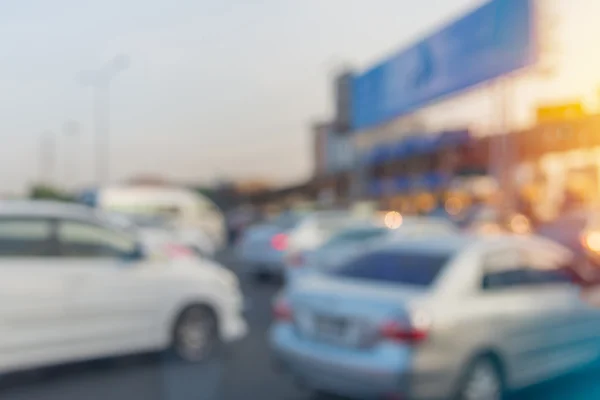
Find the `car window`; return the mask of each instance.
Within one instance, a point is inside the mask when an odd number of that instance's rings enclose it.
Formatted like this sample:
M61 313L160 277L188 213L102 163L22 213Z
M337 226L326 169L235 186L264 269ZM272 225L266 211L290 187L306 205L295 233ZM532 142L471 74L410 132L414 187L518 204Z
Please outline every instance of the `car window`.
M0 219L0 256L7 257L48 256L56 254L56 249L53 245L52 240L52 221L43 219L28 219L11 218L7 219Z
M108 229L101 226L89 223L73 221L62 221L58 228L58 239L61 251L61 255L68 257L96 257L100 258L107 257L122 257L134 251L136 244L135 238L132 236L120 231Z
M504 271L499 271L491 273L487 273L484 277L482 286L486 290L492 290L512 288L532 287L541 285L556 284L570 284L571 280L566 272L558 271L542 271L536 270L526 267Z
M427 254L420 252L379 251L363 255L339 266L332 271L333 275L349 278L354 278L375 281L420 286L430 286L435 280L451 257L451 254Z
M562 283L572 285L572 279L567 272L566 266L573 261L565 256L565 254L550 250L543 247L535 248L526 248L522 249L524 259L523 263L527 273L529 284L533 285Z
M545 269L539 265L534 265L526 250L512 249L506 249L505 251L489 254L484 260L484 272L482 282L482 288L485 290L494 290L529 287L552 284L570 284L571 280L566 272L560 269L551 268ZM540 262L538 256L536 263Z

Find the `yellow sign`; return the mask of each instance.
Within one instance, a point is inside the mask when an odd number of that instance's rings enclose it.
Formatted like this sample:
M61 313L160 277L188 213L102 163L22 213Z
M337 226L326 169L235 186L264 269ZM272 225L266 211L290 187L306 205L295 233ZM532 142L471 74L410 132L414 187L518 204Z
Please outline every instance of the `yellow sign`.
M536 111L538 122L553 122L570 120L582 118L586 116L585 110L582 104L577 102L577 103L564 104L560 105L538 107Z

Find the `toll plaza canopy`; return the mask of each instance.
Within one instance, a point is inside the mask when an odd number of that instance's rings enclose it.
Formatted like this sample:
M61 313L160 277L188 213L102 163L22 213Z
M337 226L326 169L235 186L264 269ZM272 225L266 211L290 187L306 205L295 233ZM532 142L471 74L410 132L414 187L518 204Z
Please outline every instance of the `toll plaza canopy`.
M390 161L406 159L420 155L433 154L445 149L454 148L466 145L473 139L468 130L444 131L437 134L417 134L404 138L397 142L381 144L372 149L367 155L364 160L367 165L380 165Z

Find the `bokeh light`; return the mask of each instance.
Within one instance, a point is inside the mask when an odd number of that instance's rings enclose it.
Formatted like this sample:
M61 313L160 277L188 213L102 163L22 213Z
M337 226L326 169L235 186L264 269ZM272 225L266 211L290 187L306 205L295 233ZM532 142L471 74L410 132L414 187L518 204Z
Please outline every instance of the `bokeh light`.
M402 225L403 219L402 215L399 212L395 211L391 211L387 213L386 214L384 218L384 223L387 228L392 229L397 229Z
M590 250L594 252L600 252L600 232L594 231L587 234L584 239L585 241L585 246Z
M520 214L512 217L510 223L510 227L511 231L517 234L527 234L531 232L531 226L529 220L526 216Z
M462 200L458 197L455 196L448 198L445 203L445 209L448 214L452 216L456 216L460 214L462 211L464 206Z

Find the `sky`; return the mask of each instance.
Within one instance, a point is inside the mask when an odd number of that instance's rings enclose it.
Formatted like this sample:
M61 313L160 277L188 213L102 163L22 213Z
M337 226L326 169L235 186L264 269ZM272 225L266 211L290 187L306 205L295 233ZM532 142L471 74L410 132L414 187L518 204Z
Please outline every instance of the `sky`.
M32 182L44 179L69 188L94 182L94 143L92 119L92 89L81 83L82 72L100 68L120 53L128 56L131 65L114 78L111 85L110 178L114 181L142 174L159 175L182 182L209 182L219 179L262 179L281 184L308 178L312 170L312 123L331 116L331 77L340 66L349 65L361 70L484 2L480 0L218 0L101 0L25 0L0 3L0 47L4 51L0 71L0 193L24 191ZM600 15L600 2L593 0L540 0L551 4L561 18L555 33L561 45L556 58L557 72L551 77L529 79L516 85L516 118L526 119L533 101L583 96L589 105L596 107L600 82L600 53L596 52L600 28L593 16ZM44 168L40 161L43 135L55 137L59 149L54 169ZM442 120L456 115L456 108L472 119L473 107L457 101L432 109ZM66 121L78 121L80 128L77 136L65 136L64 127Z

